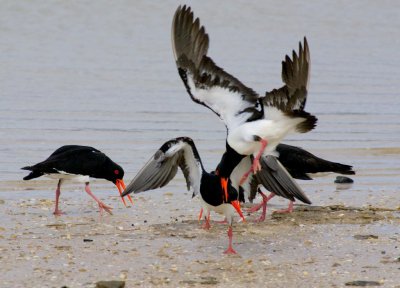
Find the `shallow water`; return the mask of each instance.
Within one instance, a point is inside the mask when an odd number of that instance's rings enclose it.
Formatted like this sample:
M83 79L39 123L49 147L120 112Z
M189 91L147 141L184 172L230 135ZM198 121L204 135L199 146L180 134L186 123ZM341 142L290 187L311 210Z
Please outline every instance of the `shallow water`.
M215 167L224 148L225 128L215 115L190 100L176 72L170 44L170 21L178 3L171 1L155 4L140 2L118 1L111 6L105 1L99 1L95 4L58 2L33 4L28 1L4 2L1 10L0 71L1 102L0 141L0 187L13 180L20 180L26 173L18 168L43 160L58 147L65 144L91 145L103 151L124 167L128 181L164 141L177 136L190 136L195 140L207 169ZM307 109L319 117L318 127L309 134L289 136L286 143L301 146L323 157L353 165L358 172L355 188L381 189L394 194L399 186L397 179L400 173L400 155L398 150L374 153L374 149L399 147L400 138L399 53L399 19L391 2L368 3L361 1L328 3L310 2L299 5L260 2L249 6L244 2L235 4L193 3L192 8L201 19L211 37L210 54L218 64L261 93L281 85L280 74L280 60L296 46L305 34L310 44L312 64L311 82ZM327 177L304 185L318 185L332 182L332 177ZM180 178L179 184L172 183L169 189L182 190ZM357 197L359 204L367 199Z
M173 14L180 1L170 1L154 4L147 1L121 1L76 2L56 1L48 2L2 1L0 12L0 194L2 199L11 200L38 197L52 199L55 182L41 181L24 183L21 179L26 173L19 168L41 161L59 146L67 144L91 145L101 150L125 168L127 183L162 143L173 137L188 136L194 139L207 169L215 168L224 149L225 129L214 114L190 100L176 71L170 43L170 26ZM211 43L209 55L221 66L261 94L281 85L280 62L306 35L310 46L312 63L311 81L307 110L319 118L318 127L309 134L289 136L286 143L300 146L324 158L352 165L357 172L354 185L348 190L335 190L333 175L300 184L316 205L341 204L363 206L371 204L392 208L399 206L400 146L400 31L399 4L392 1L315 1L278 3L274 1L228 1L188 1L210 35ZM180 174L168 187L154 192L153 198L167 191L181 193L186 187ZM117 191L110 183L95 181L96 194L104 198ZM75 186L62 193L89 202L81 187ZM189 193L174 199L183 205L191 197ZM161 222L170 220L164 210L156 212ZM284 200L275 200L278 205L286 205ZM71 213L81 212L71 207ZM197 207L196 201L190 206Z

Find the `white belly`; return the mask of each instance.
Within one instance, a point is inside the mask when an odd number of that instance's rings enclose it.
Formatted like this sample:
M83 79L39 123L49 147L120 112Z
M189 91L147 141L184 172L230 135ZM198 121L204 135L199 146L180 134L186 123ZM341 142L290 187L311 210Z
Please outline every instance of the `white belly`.
M228 219L232 217L235 213L235 211L234 207L230 204L225 203L218 206L213 206L204 201L202 197L200 197L203 208L207 211L213 211L226 216Z
M45 174L46 177L53 179L60 179L68 181L82 183L86 183L90 181L90 177L86 175L69 174L69 173L62 172L60 171L59 173L49 174Z
M249 155L257 153L261 149L261 145L259 141L255 141L254 136L257 136L267 141L267 146L264 154L266 155L271 153L287 134L291 132L299 120L293 121L276 121L263 119L256 121L244 123L235 129L230 131L227 139L228 143L234 150L243 155Z

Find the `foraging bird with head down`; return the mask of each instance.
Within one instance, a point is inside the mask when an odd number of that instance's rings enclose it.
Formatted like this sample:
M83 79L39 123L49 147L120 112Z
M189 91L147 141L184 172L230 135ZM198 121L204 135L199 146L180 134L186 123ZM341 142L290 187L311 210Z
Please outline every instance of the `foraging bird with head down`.
M163 187L169 183L176 175L179 167L182 171L187 183L187 189L193 188L193 197L199 194L202 204L202 206L207 212L212 211L225 215L228 223L228 233L229 244L225 254L237 254L233 248L232 243L233 234L232 230L233 216L237 212L244 221L244 218L240 207L238 191L231 185L230 179L223 179L215 173L209 173L205 171L200 156L192 139L187 137L179 137L170 140L164 143L143 167L125 189L121 197L123 197L132 193L138 193ZM209 218L209 213L205 213L205 223L204 228L208 229L210 227Z
M97 203L101 213L103 210L112 215L112 208L101 201L93 194L89 186L90 178L99 178L107 180L115 184L121 194L125 186L123 179L124 175L124 171L121 166L112 161L110 158L100 151L92 147L76 145L68 145L60 147L56 150L45 160L34 165L21 168L22 169L32 171L22 179L28 180L40 177L44 175L53 179L58 179L56 193L56 197L54 215L60 215L64 213L59 209L59 199L61 192L61 185L66 181L85 182L85 190ZM132 202L131 198L128 199Z

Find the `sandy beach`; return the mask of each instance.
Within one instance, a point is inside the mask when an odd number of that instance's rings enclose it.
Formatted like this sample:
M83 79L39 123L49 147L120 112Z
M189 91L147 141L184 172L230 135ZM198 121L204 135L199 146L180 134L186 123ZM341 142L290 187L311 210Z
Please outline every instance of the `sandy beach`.
M222 254L227 244L226 225L212 222L212 228L208 231L202 229L196 219L199 206L198 199L191 200L189 192L164 192L156 191L135 195L133 207L125 208L116 193L100 193L103 200L114 207L114 214L100 216L94 203L78 186L67 186L70 190L62 195L62 208L67 214L56 218L51 214L54 207L51 191L41 192L39 197L35 191L52 186L39 180L31 186L25 183L19 185L12 198L0 197L0 212L2 216L2 224L0 228L0 244L2 268L1 287L95 287L96 282L104 280L125 281L127 287L201 287L209 285L213 287L271 287L342 287L354 281L369 281L383 287L399 287L400 279L400 235L399 231L400 213L399 207L326 205L316 206L296 206L294 213L287 215L270 214L274 210L285 206L285 201L272 201L266 221L262 223L253 223L257 215L247 216L247 222L234 224L234 245L239 255L229 256ZM105 182L99 181L94 184L94 189L111 188ZM323 200L313 195L316 202L336 202ZM221 216L212 214L212 220L222 220ZM334 194L349 192L337 190Z

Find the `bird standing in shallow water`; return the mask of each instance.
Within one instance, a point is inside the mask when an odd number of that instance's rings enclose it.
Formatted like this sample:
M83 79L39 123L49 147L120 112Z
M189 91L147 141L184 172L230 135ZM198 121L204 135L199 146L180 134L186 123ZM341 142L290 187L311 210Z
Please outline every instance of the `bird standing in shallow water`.
M229 244L225 254L237 254L232 245L233 234L232 230L233 216L237 212L244 221L244 218L240 207L238 191L231 185L231 180L221 180L221 177L213 173L206 172L203 166L200 156L192 139L187 137L179 137L165 142L150 159L138 173L126 188L121 197L123 197L132 193L138 193L154 189L163 187L169 183L175 176L179 167L182 171L187 183L188 191L192 186L193 192L193 196L200 195L203 207L207 212L205 215L205 224L204 228L209 229L209 221L208 212L213 211L225 215L228 223L228 234Z
M66 181L73 181L85 183L85 191L98 203L101 214L103 210L112 215L112 208L101 201L93 194L89 186L90 177L95 178L101 178L110 181L116 185L121 195L125 185L123 180L124 170L103 153L92 147L76 145L67 145L59 148L55 151L45 160L32 166L27 166L20 169L31 171L30 174L23 178L25 180L33 179L44 175L54 179L58 179L56 193L56 197L54 215L60 215L64 213L59 209L59 199L61 192L61 185ZM132 203L132 199L129 196L129 199Z

